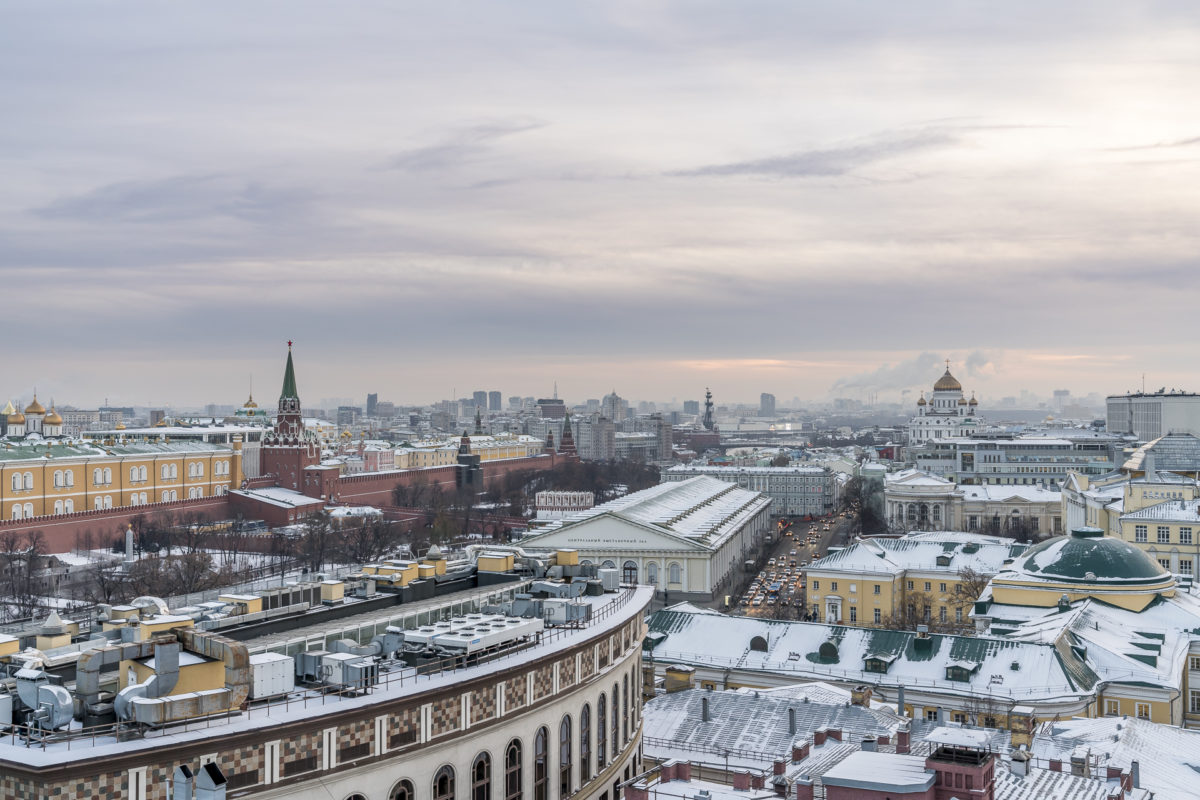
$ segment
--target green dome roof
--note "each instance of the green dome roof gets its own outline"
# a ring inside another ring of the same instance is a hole
[[[1158,582],[1168,575],[1165,570],[1144,552],[1135,546],[1120,539],[1105,536],[1099,528],[1078,528],[1068,536],[1055,537],[1033,547],[1015,561],[1011,569],[1030,577],[1067,582],[1133,584]]]

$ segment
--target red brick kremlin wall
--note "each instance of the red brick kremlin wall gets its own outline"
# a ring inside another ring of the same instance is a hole
[[[270,514],[266,504],[258,503],[248,506],[240,499],[227,495],[221,496],[101,510],[95,510],[17,520],[0,520],[0,547],[4,547],[10,535],[16,535],[15,546],[21,547],[25,534],[38,530],[44,535],[46,552],[55,553],[68,552],[79,546],[83,533],[92,532],[95,547],[103,547],[120,537],[135,517],[208,520],[229,519],[240,510],[246,518],[265,519],[271,525],[286,524],[287,520]],[[455,466],[341,476],[331,476],[335,504],[389,506],[393,504],[392,489],[398,485],[410,485],[419,481],[451,492],[455,487]],[[484,488],[488,488],[511,472],[549,470],[565,459],[562,455],[547,454],[537,456],[483,462]],[[256,486],[271,485],[265,476],[252,481]]]

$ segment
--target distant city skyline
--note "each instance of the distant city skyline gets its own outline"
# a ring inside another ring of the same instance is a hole
[[[875,370],[836,380],[824,395],[809,397],[773,392],[779,410],[790,409],[798,398],[801,406],[827,404],[841,398],[881,406],[914,404],[922,392],[926,393],[945,369],[945,362],[927,352],[902,362],[882,365]],[[362,376],[345,376],[346,384],[319,383],[328,365],[309,363],[299,347],[296,352],[301,397],[311,397],[306,406],[331,410],[343,405],[365,408],[368,394],[377,394],[382,402],[391,402],[403,406],[425,406],[446,400],[474,402],[475,390],[451,389],[443,396],[418,396],[415,384],[409,384],[409,395],[393,396],[379,380],[354,395],[349,393],[349,383],[363,381]],[[614,389],[627,401],[678,405],[703,398],[704,386],[714,388],[714,403],[719,406],[761,407],[761,394],[754,394],[764,387],[752,381],[737,381],[734,375],[701,385],[690,395],[682,393],[664,397],[640,393],[634,384],[616,386],[593,376],[593,387],[604,386],[608,389],[575,393],[560,384],[559,393],[570,405],[583,405],[590,399],[600,399]],[[42,401],[88,409],[102,405],[202,409],[208,405],[239,408],[251,394],[250,389],[235,398],[213,398],[211,385],[221,381],[215,374],[194,397],[178,396],[145,399],[109,394],[90,403],[78,398],[87,396],[73,390],[64,376],[53,376],[50,385],[58,393],[45,391],[40,383],[36,392]],[[985,405],[995,406],[1011,396],[1019,405],[1031,394],[1038,402],[1050,404],[1055,401],[1054,393],[1067,388],[1071,402],[1078,403],[1091,395],[1100,400],[1106,395],[1123,393],[1125,389],[1108,391],[1073,389],[1055,383],[1055,388],[1040,393],[1023,386],[1006,391],[983,392],[983,386],[1005,386],[996,380],[994,362],[958,369],[951,359],[950,370],[962,380],[966,393],[975,393]],[[254,399],[269,410],[278,393],[256,377]],[[544,397],[554,394],[516,385],[498,391],[505,397],[510,395]],[[31,401],[34,389],[9,393],[4,396],[17,404]],[[162,387],[175,387],[180,382],[163,373]],[[721,395],[715,387],[729,386],[730,395]],[[1160,387],[1147,384],[1147,391],[1157,391]],[[931,372],[925,369],[935,361],[937,365]],[[1168,390],[1188,388],[1167,386]],[[507,412],[504,404],[498,411]],[[190,375],[185,364],[181,368]],[[1059,372],[1060,379],[1068,376]]]
[[[301,390],[315,397],[375,393],[399,403],[427,402],[481,386],[576,398],[599,397],[615,384],[627,397],[697,398],[708,385],[718,398],[887,396],[930,383],[929,366],[949,357],[964,384],[987,398],[1067,387],[1081,394],[1160,386],[1193,387],[1200,169],[1200,4],[1176,2],[1013,2],[999,15],[989,6],[761,2],[753,6],[672,2],[358,5],[346,8],[300,0],[286,4],[45,5],[18,1],[6,6],[0,80],[10,124],[0,131],[6,188],[0,206],[0,260],[6,340],[3,394],[142,404],[228,401],[275,393],[282,342],[295,337],[304,366]]]

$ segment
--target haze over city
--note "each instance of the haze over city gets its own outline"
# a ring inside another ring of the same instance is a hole
[[[830,3],[381,4],[17,4],[3,12],[0,81],[10,122],[0,132],[6,187],[0,206],[0,273],[5,285],[5,317],[7,393],[89,403],[241,402],[250,384],[274,391],[284,339],[296,339],[310,396],[380,393],[402,403],[430,402],[476,386],[570,397],[696,398],[708,384],[720,398],[878,396],[893,400],[927,385],[948,357],[972,391],[992,397],[1068,386],[1078,395],[1146,388],[1191,386],[1197,247],[1199,7],[1186,3],[1009,3],[1003,12],[947,2],[908,7]]]

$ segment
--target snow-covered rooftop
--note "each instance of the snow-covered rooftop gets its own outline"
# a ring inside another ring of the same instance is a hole
[[[930,532],[909,535],[898,539],[880,538],[863,540],[841,550],[833,552],[813,563],[809,571],[833,570],[860,573],[874,573],[897,574],[910,570],[950,573],[960,573],[965,567],[984,574],[996,574],[1006,561],[1023,553],[1027,546],[1008,539],[963,532]],[[938,557],[948,557],[948,563],[939,565]]]
[[[700,476],[683,481],[664,483],[573,514],[542,527],[530,541],[534,541],[539,537],[604,514],[611,514],[638,524],[661,528],[676,536],[681,536],[714,548],[739,530],[753,517],[769,506],[771,499],[765,495],[707,476]]]
[[[322,506],[326,502],[320,499],[311,497],[292,490],[280,487],[265,487],[257,489],[236,490],[231,493],[280,507],[290,508]]]
[[[1200,796],[1200,732],[1127,717],[1103,717],[1099,718],[1061,720],[1045,723],[1037,730],[1031,751],[1038,758],[1069,760],[1073,753],[1080,752],[1095,760],[1095,766],[1102,770],[1107,766],[1115,766],[1127,771],[1135,760],[1140,763],[1141,786],[1154,792],[1157,800],[1181,800]]]
[[[941,692],[974,696],[991,695],[1022,703],[1043,699],[1087,696],[1096,678],[1086,670],[1075,669],[1070,651],[1064,656],[1050,643],[932,634],[919,643],[917,633],[723,615],[684,603],[655,612],[648,621],[650,631],[666,635],[651,650],[655,662],[709,665],[787,676],[794,680],[830,680],[871,684],[881,689],[933,687]],[[884,673],[865,670],[865,658],[878,654],[893,656]],[[956,680],[947,679],[947,666],[964,661],[979,665]]]

